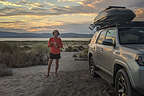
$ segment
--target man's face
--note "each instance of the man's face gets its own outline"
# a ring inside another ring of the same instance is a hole
[[[54,32],[54,36],[57,37],[58,37],[58,32]]]

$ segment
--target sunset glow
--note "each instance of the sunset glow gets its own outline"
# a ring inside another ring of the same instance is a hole
[[[58,29],[63,32],[76,32],[76,27],[78,33],[86,33],[89,31],[88,28],[89,24],[93,21],[94,17],[97,16],[98,12],[107,7],[110,5],[116,5],[125,6],[135,11],[137,15],[137,17],[141,18],[143,21],[144,13],[144,9],[142,5],[140,4],[144,4],[144,0],[136,0],[138,1],[132,0],[120,0],[124,2],[119,3],[121,2],[114,0],[0,0],[0,31],[15,32],[50,32],[55,29]]]

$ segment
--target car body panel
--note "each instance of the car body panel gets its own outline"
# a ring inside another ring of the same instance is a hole
[[[95,36],[95,39],[93,43],[91,42],[89,45],[89,54],[90,52],[93,56],[93,58],[95,65],[110,75],[114,78],[115,71],[114,70],[114,66],[117,64],[123,67],[127,73],[132,86],[134,89],[140,91],[142,94],[144,91],[144,66],[140,66],[136,61],[135,59],[136,59],[137,54],[141,54],[144,55],[144,44],[139,45],[135,44],[129,45],[120,45],[119,42],[118,30],[117,27],[111,27],[113,28],[108,28],[104,30],[115,29],[117,33],[116,36],[116,40],[115,40],[116,45],[114,46],[101,45],[96,43],[97,39],[99,36],[101,31],[96,32],[94,36]]]

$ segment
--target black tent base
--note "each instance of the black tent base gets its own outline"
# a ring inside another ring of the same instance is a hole
[[[93,24],[93,26],[98,27],[95,29],[99,30],[111,27],[124,28],[130,27],[141,28],[143,27],[144,29],[144,21],[130,21],[132,22],[127,22],[117,23],[107,24],[99,26],[101,25],[97,25]]]

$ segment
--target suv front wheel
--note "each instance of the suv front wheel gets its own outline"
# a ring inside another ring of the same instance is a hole
[[[120,69],[117,73],[116,75],[115,82],[116,96],[135,96],[137,95],[134,95],[134,91],[132,89],[130,81],[126,72],[124,69]]]

